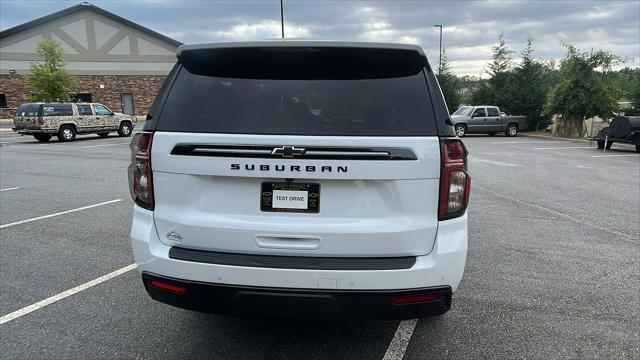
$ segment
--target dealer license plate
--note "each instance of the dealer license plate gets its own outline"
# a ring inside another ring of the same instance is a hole
[[[271,212],[294,212],[315,213],[319,213],[320,188],[320,184],[299,183],[263,182],[261,186],[261,210]]]

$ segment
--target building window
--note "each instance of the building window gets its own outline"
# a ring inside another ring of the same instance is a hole
[[[76,101],[79,102],[92,102],[92,94],[90,93],[77,93],[76,96]]]
[[[5,108],[7,107],[6,96],[5,94],[0,94],[0,108]]]

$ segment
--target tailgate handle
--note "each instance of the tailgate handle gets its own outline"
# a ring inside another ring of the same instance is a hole
[[[256,235],[256,245],[261,248],[276,249],[306,250],[316,250],[320,248],[321,242],[321,237],[317,236],[295,235],[290,235],[266,234],[264,235]]]

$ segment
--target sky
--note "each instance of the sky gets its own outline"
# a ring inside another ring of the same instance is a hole
[[[293,38],[412,43],[422,45],[433,67],[437,66],[439,55],[439,30],[434,24],[443,24],[443,46],[455,74],[488,77],[485,70],[491,56],[491,49],[502,32],[516,63],[528,37],[533,38],[536,58],[559,60],[565,55],[563,44],[571,44],[585,51],[605,49],[627,60],[625,66],[640,67],[640,0],[605,1],[553,0],[518,1],[497,0],[479,1],[300,1],[284,0],[285,36]],[[182,0],[92,0],[93,4],[186,44],[206,42],[271,39],[280,37],[280,5],[278,0],[244,1]],[[76,4],[81,1],[54,0],[0,0],[0,29],[6,29]]]

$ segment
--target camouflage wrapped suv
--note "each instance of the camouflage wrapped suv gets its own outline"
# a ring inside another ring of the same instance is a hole
[[[121,138],[130,136],[137,120],[134,116],[113,112],[104,105],[97,103],[27,103],[21,105],[16,112],[13,130],[23,135],[33,135],[38,141],[47,142],[55,135],[62,142],[69,142],[75,140],[77,134],[95,133],[102,137],[107,137],[110,132],[116,131]]]

